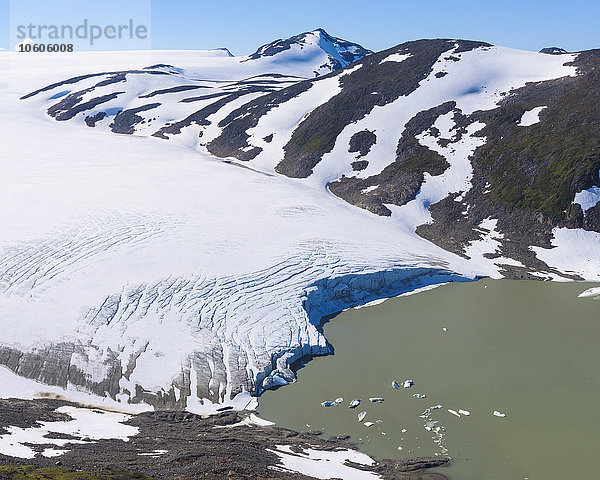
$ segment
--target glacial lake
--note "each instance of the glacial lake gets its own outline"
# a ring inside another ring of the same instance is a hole
[[[378,305],[345,311],[324,324],[324,333],[336,351],[334,355],[314,358],[298,370],[298,383],[264,393],[259,402],[259,414],[279,425],[302,431],[322,430],[324,436],[348,434],[366,452],[377,458],[406,458],[447,453],[454,461],[452,466],[436,470],[453,480],[480,480],[598,478],[596,459],[600,452],[600,297],[577,298],[580,293],[599,284],[541,282],[485,279],[477,282],[449,284],[417,294],[394,298]],[[410,378],[416,383],[410,388],[393,389],[390,383],[394,380],[400,383]],[[323,407],[320,402],[344,397],[340,406]],[[429,406],[443,405],[428,416],[429,424],[421,416]],[[353,397],[363,401],[356,409],[347,408]],[[447,409],[468,411],[470,415],[456,416]],[[368,397],[383,397],[383,403],[371,403]],[[367,412],[363,423],[358,423],[357,414]],[[414,394],[425,394],[427,398],[415,398]],[[494,416],[494,410],[507,416]],[[369,427],[363,424],[368,421],[375,423]]]

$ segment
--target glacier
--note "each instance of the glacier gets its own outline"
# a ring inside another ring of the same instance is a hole
[[[392,219],[378,217],[329,193],[326,182],[348,171],[347,158],[332,151],[309,181],[296,180],[274,173],[285,142],[300,118],[339,90],[339,77],[325,77],[298,98],[296,110],[272,110],[254,129],[251,144],[265,148],[256,161],[244,164],[233,159],[218,159],[196,144],[197,130],[186,130],[176,143],[145,135],[118,135],[83,125],[66,126],[47,117],[46,102],[58,93],[52,90],[31,101],[18,100],[42,86],[92,72],[142,69],[151,65],[174,65],[188,76],[210,81],[232,81],[269,73],[309,78],[324,59],[313,55],[305,65],[277,60],[277,56],[248,61],[218,53],[153,51],[149,52],[79,52],[53,55],[0,52],[3,151],[0,184],[0,325],[0,370],[9,380],[0,393],[2,397],[49,392],[76,400],[87,394],[90,401],[129,411],[143,405],[153,408],[181,408],[197,413],[211,413],[224,406],[249,409],[264,389],[296,380],[290,364],[304,356],[330,353],[330,347],[320,327],[321,317],[349,308],[445,282],[500,276],[498,262],[485,258],[486,248],[474,248],[470,260],[446,251],[415,234],[416,219],[427,221],[427,203],[458,188],[470,188],[468,153],[483,141],[472,126],[457,155],[447,176],[428,180],[421,196],[405,207],[393,207]],[[462,96],[465,110],[494,105],[500,93],[530,81],[573,73],[553,56],[538,62],[535,73],[525,68],[533,57],[505,49],[498,70],[516,56],[526,73],[502,78],[478,99],[470,94]],[[394,111],[376,111],[362,123],[384,129]],[[394,108],[412,106],[407,119],[419,111],[410,102],[421,103],[421,93],[400,100]],[[216,120],[204,132],[212,139],[220,132]],[[136,85],[129,100],[156,85]],[[373,168],[382,168],[385,159],[375,151]],[[465,56],[475,70],[480,51]],[[179,114],[178,106],[164,109],[164,116]],[[265,142],[264,135],[277,129],[274,141]],[[236,109],[234,101],[218,118]],[[453,124],[439,126],[449,136]],[[445,99],[449,91],[439,90],[436,97]],[[487,225],[490,237],[493,248],[493,224]],[[456,92],[463,87],[452,83],[447,87]],[[426,134],[419,140],[435,144]],[[297,55],[293,48],[281,54]]]

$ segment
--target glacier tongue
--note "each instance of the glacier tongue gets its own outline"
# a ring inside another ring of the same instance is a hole
[[[0,64],[3,82],[0,125],[5,135],[0,181],[0,320],[1,332],[0,363],[19,375],[37,382],[26,391],[55,392],[58,385],[66,398],[81,398],[76,388],[121,402],[143,402],[154,406],[213,410],[224,404],[244,408],[251,394],[273,384],[294,380],[288,365],[303,355],[328,353],[328,343],[318,327],[320,316],[432,283],[442,283],[461,276],[495,274],[487,267],[459,258],[396,226],[344,202],[318,188],[233,165],[159,139],[114,135],[86,128],[66,128],[58,122],[48,122],[40,105],[17,100],[40,86],[35,72],[48,68],[48,78],[62,78],[97,69],[98,54],[82,55],[77,66],[58,57],[54,68],[43,58],[27,60],[7,52],[12,62]],[[135,65],[135,54],[120,53],[117,60]],[[14,382],[1,391],[2,396],[19,395]]]
[[[98,233],[95,237],[80,236],[79,242],[71,241],[66,248],[56,241],[48,240],[37,246],[11,250],[0,262],[8,267],[2,285],[4,300],[1,309],[7,328],[6,345],[0,346],[0,363],[21,375],[52,385],[81,387],[102,397],[179,408],[198,406],[196,398],[209,400],[211,404],[229,404],[242,392],[258,394],[265,388],[295,381],[289,365],[304,356],[329,353],[328,343],[317,328],[322,316],[377,299],[395,295],[426,285],[461,278],[445,271],[440,266],[395,268],[382,270],[364,265],[351,265],[343,255],[335,255],[340,244],[298,245],[299,254],[263,269],[246,274],[221,277],[188,276],[168,277],[144,284],[124,285],[121,290],[108,295],[94,306],[77,305],[69,324],[67,315],[74,298],[64,308],[50,309],[53,293],[77,288],[81,280],[78,269],[99,273],[103,265],[84,265],[93,256],[110,268],[121,247],[131,256],[130,245],[120,247],[116,238],[109,247],[102,242],[111,236]],[[39,334],[37,343],[21,327],[23,318]],[[40,323],[41,308],[49,314],[47,324]],[[130,235],[132,243],[143,242],[146,237]],[[15,299],[22,312],[8,310]]]

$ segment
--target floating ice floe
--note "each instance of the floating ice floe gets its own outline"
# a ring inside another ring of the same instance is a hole
[[[600,287],[595,287],[586,290],[577,296],[580,298],[592,297],[596,296],[600,296]]]
[[[437,410],[442,408],[444,407],[440,404],[427,408],[420,416],[421,418],[425,418],[429,416],[435,410]]]
[[[345,400],[341,397],[339,397],[335,399],[335,402],[338,404],[343,403],[343,400]]]
[[[413,386],[414,385],[414,381],[410,379],[403,381],[403,388],[409,388]]]
[[[434,421],[428,420],[427,422],[426,420],[425,426],[428,427],[432,428],[437,422],[438,421]]]
[[[374,425],[374,423],[372,422],[364,422],[364,424],[366,427],[370,427]]]
[[[369,400],[374,403],[380,403],[384,401],[384,398],[378,397],[370,397]]]
[[[325,401],[320,404],[325,407],[337,406],[338,404],[334,401]]]
[[[465,416],[469,416],[470,414],[470,412],[466,410],[462,409],[460,409],[459,408],[458,413]]]
[[[368,412],[364,411],[358,414],[358,421],[361,422],[363,421],[367,414],[367,413]]]
[[[391,381],[393,382],[391,384],[394,389],[400,389],[400,385],[395,381]]]
[[[360,405],[361,401],[360,399],[354,398],[350,403],[348,408],[355,408]]]
[[[493,413],[493,415],[501,418],[507,417],[505,416],[507,415],[496,410]]]

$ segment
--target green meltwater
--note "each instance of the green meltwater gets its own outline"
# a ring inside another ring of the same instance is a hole
[[[595,478],[597,474],[596,457],[600,449],[600,296],[578,297],[581,293],[598,284],[489,280],[450,284],[416,294],[394,298],[378,305],[345,311],[324,325],[324,333],[336,352],[331,356],[315,358],[297,370],[299,382],[262,394],[259,410],[263,417],[280,425],[302,431],[322,430],[324,435],[350,435],[362,450],[377,458],[394,458],[447,455],[453,459],[452,466],[438,470],[452,480],[479,480]],[[353,398],[361,401],[355,408],[348,408]],[[322,406],[327,400],[337,405]]]

